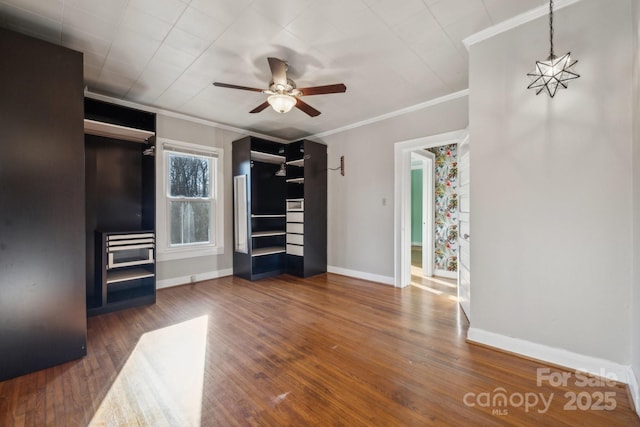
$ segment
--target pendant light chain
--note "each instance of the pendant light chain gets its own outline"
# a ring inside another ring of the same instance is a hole
[[[554,36],[553,21],[553,0],[550,0],[550,10],[549,17],[550,37],[550,56],[551,58],[555,57],[554,52],[554,45],[553,40]]]

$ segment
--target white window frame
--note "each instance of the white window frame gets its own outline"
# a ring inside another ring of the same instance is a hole
[[[224,250],[224,182],[223,178],[224,160],[224,149],[162,138],[157,138],[156,145],[156,168],[157,172],[156,189],[156,241],[157,261],[165,261],[223,254]],[[173,152],[211,157],[211,169],[210,176],[213,181],[210,189],[212,204],[210,226],[212,242],[175,245],[170,245],[169,201],[168,192],[168,151]]]

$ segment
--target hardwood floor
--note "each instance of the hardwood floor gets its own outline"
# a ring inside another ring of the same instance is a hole
[[[302,280],[287,275],[256,282],[229,277],[159,291],[156,305],[88,318],[88,355],[82,359],[0,383],[0,426],[171,425],[342,426],[479,425],[575,425],[640,426],[640,421],[631,408],[625,386],[600,384],[580,387],[575,373],[567,372],[568,384],[555,387],[545,380],[537,386],[536,370],[545,365],[465,342],[467,323],[454,300],[413,287],[401,289],[329,274]],[[552,400],[547,409],[540,399]],[[563,372],[551,367],[549,375]],[[572,392],[579,398],[571,403]],[[500,402],[501,393],[508,399]]]

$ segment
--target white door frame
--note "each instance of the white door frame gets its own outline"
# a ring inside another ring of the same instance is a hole
[[[435,154],[423,149],[419,149],[411,152],[411,153],[419,157],[422,163],[422,215],[421,219],[422,227],[422,276],[430,277],[434,275],[434,252],[435,248],[434,227],[435,209],[434,184]]]
[[[432,136],[397,142],[394,146],[394,275],[394,287],[407,287],[411,281],[411,151],[462,142],[468,133],[466,129]]]

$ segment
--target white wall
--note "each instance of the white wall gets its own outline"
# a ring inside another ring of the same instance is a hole
[[[545,59],[548,54],[548,20],[546,16],[473,45],[470,49],[471,220],[473,232],[471,252],[473,332],[488,332],[475,336],[521,340],[534,345],[528,348],[547,349],[558,357],[566,349],[574,360],[595,362],[592,368],[602,361],[603,366],[628,366],[631,362],[631,290],[633,261],[632,172],[632,35],[631,0],[606,1],[584,0],[555,12],[555,44],[558,55],[570,50],[579,61],[575,70],[583,77],[570,82],[568,90],[560,91],[553,100],[527,89],[526,73],[532,71],[536,59]]]
[[[468,113],[466,96],[448,102],[325,137],[315,140],[328,144],[328,162],[330,169],[339,166],[340,156],[345,155],[345,176],[341,176],[339,171],[328,171],[328,266],[339,268],[338,272],[361,272],[367,274],[359,276],[389,283],[394,282],[394,143],[466,128]]]
[[[640,46],[640,2],[633,1],[633,31],[634,35],[633,40],[633,113],[633,198],[634,202],[633,209],[634,226],[633,230],[634,256],[633,264],[634,268],[632,310],[632,367],[635,377],[635,401],[636,409],[640,415],[640,391],[637,387],[640,382],[640,116],[640,56],[639,52]]]
[[[239,133],[164,115],[157,114],[157,134],[158,138],[164,138],[224,149],[224,229],[224,253],[219,255],[158,262],[157,267],[157,278],[159,287],[184,283],[188,283],[191,276],[195,275],[197,280],[201,280],[214,277],[220,274],[229,274],[233,266],[232,259],[232,203],[231,172],[231,142],[244,136]],[[157,232],[160,233],[164,231],[158,228]]]

